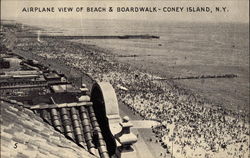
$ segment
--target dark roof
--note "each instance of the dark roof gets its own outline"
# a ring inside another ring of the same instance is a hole
[[[88,101],[71,103],[49,105],[47,104],[40,104],[37,106],[26,106],[18,101],[6,99],[7,98],[2,98],[3,101],[7,101],[8,103],[20,105],[20,106],[32,109],[36,113],[37,113],[48,123],[52,126],[59,132],[65,135],[69,139],[88,151],[93,154],[100,157],[105,158],[109,157],[106,144],[103,137],[102,132],[98,123],[92,106],[92,102],[86,102]],[[8,117],[11,123],[13,118]],[[16,114],[19,115],[21,114]]]
[[[37,111],[45,121],[49,123],[51,125],[58,131],[64,134],[65,136],[73,141],[80,146],[88,150],[89,152],[102,157],[109,157],[105,141],[104,142],[103,136],[95,115],[93,108],[91,104],[87,105],[81,106],[76,105],[72,107],[67,107],[44,109],[37,110]]]
[[[4,158],[15,157],[19,158],[38,157],[45,157],[66,158],[71,157],[76,158],[90,158],[94,156],[68,139],[66,139],[64,135],[58,132],[46,123],[38,116],[28,109],[21,107],[16,104],[11,104],[0,100],[1,117],[0,115],[1,125],[1,157]]]

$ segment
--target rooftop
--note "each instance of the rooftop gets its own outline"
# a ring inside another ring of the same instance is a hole
[[[19,70],[14,70],[10,68],[3,71],[4,75],[0,76],[4,80],[6,80],[6,76],[9,76],[8,80],[0,85],[0,89],[5,95],[0,98],[1,102],[1,112],[3,112],[1,120],[4,125],[3,130],[1,135],[4,141],[8,142],[9,145],[2,144],[4,148],[4,155],[7,157],[29,157],[32,151],[39,155],[48,156],[68,157],[66,153],[68,152],[72,157],[78,157],[81,152],[76,151],[81,149],[90,153],[80,157],[85,157],[91,154],[96,156],[105,158],[110,156],[107,149],[107,146],[92,106],[93,105],[90,101],[90,97],[86,95],[87,88],[81,91],[69,83],[64,84],[60,82],[62,77],[55,72],[51,71],[43,72],[43,69],[35,70],[29,70],[23,69],[21,61],[14,66]],[[77,149],[70,146],[68,147],[64,145],[65,140],[60,143],[62,137],[77,146]],[[41,76],[45,82],[41,85],[40,80],[30,80],[29,77],[35,77],[37,76]],[[70,149],[65,152],[57,150],[54,146],[64,147]],[[8,152],[13,149],[13,145],[15,150],[20,148],[19,152],[15,153]],[[50,82],[52,78],[60,81],[56,82]],[[12,56],[15,60],[16,56],[12,55]],[[16,81],[16,77],[21,78]],[[57,140],[57,142],[51,141],[49,140]],[[38,124],[37,121],[43,122]],[[70,154],[70,152],[74,152],[74,154]],[[36,86],[39,83],[40,87]],[[28,146],[26,151],[25,146]],[[24,107],[28,108],[30,109],[24,109]],[[22,113],[18,110],[21,109]],[[50,129],[44,129],[48,127]],[[55,131],[53,132],[47,130],[49,130]]]
[[[15,104],[11,104],[3,101],[0,102],[1,114],[1,119],[0,117],[1,125],[1,158],[18,157],[26,158],[31,157],[44,157],[67,158],[70,154],[72,158],[73,157],[85,158],[87,157],[91,158],[96,156],[91,155],[88,151],[80,147],[68,139],[62,134],[59,132],[54,130],[53,127],[44,122],[40,117],[35,114],[30,110],[19,106]]]

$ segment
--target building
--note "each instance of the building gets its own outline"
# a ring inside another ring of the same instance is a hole
[[[34,120],[38,116],[51,127],[61,134],[56,134],[61,138],[62,134],[69,140],[77,145],[77,148],[74,144],[74,149],[77,153],[80,148],[89,152],[84,155],[93,155],[104,158],[113,157],[138,157],[138,153],[132,145],[137,142],[137,137],[129,130],[132,126],[128,117],[120,118],[117,99],[113,87],[108,83],[95,83],[90,94],[85,84],[80,88],[76,87],[68,81],[64,75],[58,74],[54,71],[42,70],[43,66],[38,66],[34,68],[27,63],[21,64],[26,61],[22,60],[10,65],[9,69],[5,69],[1,72],[0,79],[0,91],[3,95],[0,98],[4,111],[11,113],[11,116],[4,114],[5,127],[3,137],[4,141],[8,141],[8,136],[16,142],[22,145],[26,142],[25,138],[33,140],[35,138],[26,135],[32,134],[36,131],[42,135],[39,139],[45,141],[44,145],[38,144],[34,144],[30,147],[36,149],[38,154],[48,154],[54,143],[47,143],[49,135],[45,132],[44,133],[32,125]],[[14,120],[14,118],[20,119],[22,114],[18,114],[16,108],[26,108],[29,113],[26,119],[31,120],[28,124],[21,122],[24,120]],[[16,135],[12,136],[7,125],[9,123],[16,127],[12,132],[12,134],[17,133],[26,137],[24,138],[17,138]],[[18,57],[14,56],[9,57],[10,61],[14,60]],[[13,156],[12,153],[5,153],[5,156]],[[52,153],[52,154],[60,157],[60,153]],[[44,126],[41,120],[39,120],[39,125]],[[16,112],[18,116],[12,117]],[[15,153],[17,157],[21,153]],[[19,130],[24,127],[24,131]],[[46,151],[41,153],[41,149]],[[35,143],[27,141],[29,143]],[[59,144],[62,146],[65,144]],[[29,153],[25,151],[25,154]],[[43,127],[45,131],[47,130]]]

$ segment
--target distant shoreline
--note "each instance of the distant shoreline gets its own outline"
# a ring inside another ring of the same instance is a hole
[[[42,38],[46,38],[61,39],[159,39],[160,37],[161,36],[147,35],[129,35],[113,36],[72,36],[56,35],[41,35],[38,37]],[[39,35],[21,35],[16,37],[20,38],[37,38],[38,36]]]

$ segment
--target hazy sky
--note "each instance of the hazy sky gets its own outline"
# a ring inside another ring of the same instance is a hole
[[[249,0],[225,0],[227,1],[219,0],[197,0],[155,1],[139,1],[135,0],[125,1],[21,1],[5,0],[1,0],[1,19],[15,19],[24,18],[32,20],[53,19],[71,18],[82,19],[129,19],[148,20],[171,21],[188,21],[223,22],[240,22],[249,23]],[[104,7],[143,7],[152,7],[154,6],[159,8],[168,7],[210,7],[214,10],[214,7],[227,7],[228,12],[222,13],[215,12],[211,13],[195,13],[179,12],[165,13],[161,12],[153,13],[120,13],[114,12],[98,13],[74,12],[61,13],[57,11],[57,7],[99,7]],[[21,11],[25,7],[55,7],[56,12],[50,13],[26,13]]]

